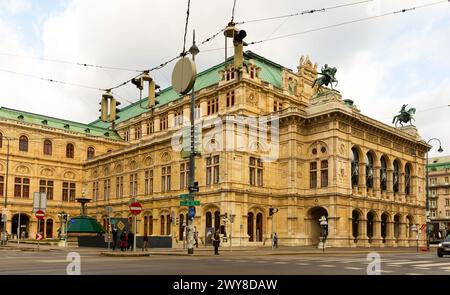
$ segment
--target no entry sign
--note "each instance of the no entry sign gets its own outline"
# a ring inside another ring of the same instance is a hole
[[[138,202],[132,202],[129,207],[131,212],[133,215],[137,215],[141,213],[142,211],[142,207],[140,203]]]
[[[36,211],[35,215],[37,219],[42,219],[46,216],[45,215],[44,211],[40,210],[37,210],[39,211]]]

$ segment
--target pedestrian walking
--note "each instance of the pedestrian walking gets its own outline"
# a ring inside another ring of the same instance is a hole
[[[123,231],[120,237],[120,245],[121,251],[125,251],[127,249],[128,245],[128,233],[125,231]]]
[[[147,251],[148,241],[149,239],[147,233],[145,233],[143,238],[143,242],[142,251]]]
[[[134,234],[130,231],[128,234],[128,249],[129,249],[133,250],[134,248]]]
[[[118,235],[118,231],[116,227],[114,226],[112,230],[112,237],[113,247],[113,251],[115,251],[117,245]]]
[[[219,230],[216,230],[216,231],[213,237],[214,254],[217,255],[219,255],[218,248],[219,250],[220,243],[220,239]]]
[[[274,248],[278,248],[278,238],[277,233],[274,233],[273,240],[273,246]]]
[[[194,228],[194,235],[195,245],[197,249],[198,247],[198,232],[195,226]]]

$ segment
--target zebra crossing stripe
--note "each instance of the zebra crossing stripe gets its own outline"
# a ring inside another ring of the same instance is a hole
[[[401,265],[412,264],[416,264],[429,263],[433,261],[407,261],[405,262],[390,262],[386,264],[393,265]]]
[[[421,264],[417,267],[431,267],[446,266],[450,266],[450,262],[446,262],[448,263],[433,263],[425,264]]]

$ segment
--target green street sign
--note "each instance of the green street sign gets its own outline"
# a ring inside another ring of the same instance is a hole
[[[200,206],[200,201],[188,200],[184,201],[180,201],[180,206]]]
[[[194,194],[180,194],[179,197],[180,199],[193,200],[194,198]]]

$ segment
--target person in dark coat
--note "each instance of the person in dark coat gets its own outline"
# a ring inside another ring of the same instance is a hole
[[[220,239],[219,230],[216,230],[216,231],[213,237],[214,254],[217,255],[219,255],[218,248],[219,250],[220,243]]]
[[[143,238],[143,242],[142,251],[147,251],[148,243],[149,238],[148,237],[147,233],[145,233]]]
[[[134,248],[134,234],[130,231],[128,234],[128,249],[129,249],[133,250]]]
[[[121,251],[125,251],[127,249],[128,245],[128,235],[126,231],[123,231],[120,237],[120,245]]]
[[[116,249],[118,237],[118,231],[116,227],[113,227],[112,232],[112,236],[113,248],[113,252]]]

